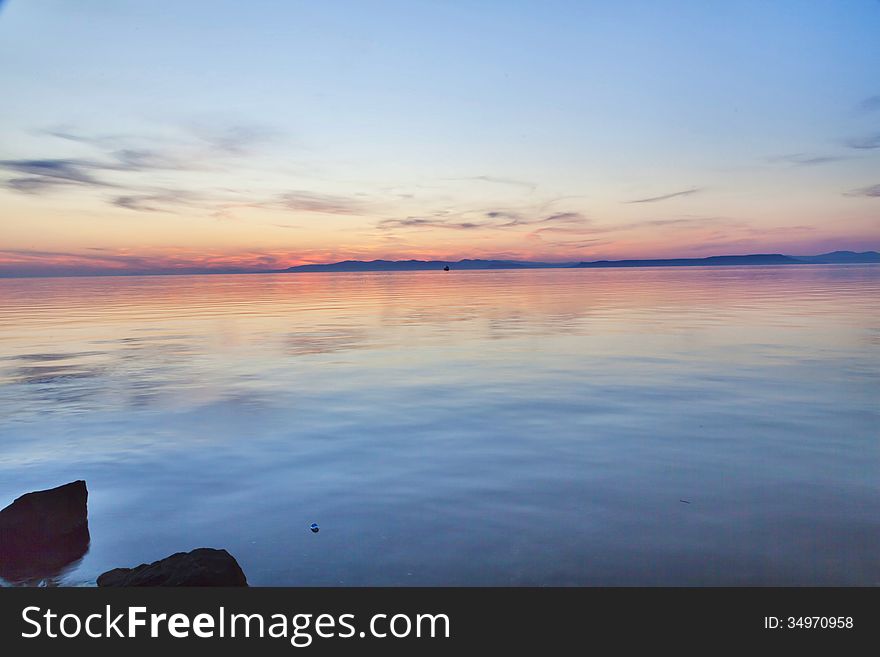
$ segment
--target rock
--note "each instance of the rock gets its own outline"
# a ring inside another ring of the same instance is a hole
[[[14,583],[19,583],[56,577],[67,566],[82,557],[88,549],[90,540],[88,527],[87,506],[88,493],[85,482],[80,480],[53,489],[28,493],[14,500],[12,504],[0,511],[0,577]]]
[[[176,553],[164,559],[148,564],[142,564],[134,568],[117,568],[104,573],[97,578],[98,587],[147,587],[170,586],[184,587],[191,586],[223,586],[240,587],[248,585],[244,574],[236,560],[225,549],[199,548],[187,553]]]
[[[61,535],[73,532],[87,523],[87,506],[88,492],[84,481],[78,480],[53,489],[28,493],[14,500],[12,504],[0,511],[0,536],[7,540],[25,537],[36,540],[51,540]]]

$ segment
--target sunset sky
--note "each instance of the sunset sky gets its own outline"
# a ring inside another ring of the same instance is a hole
[[[880,3],[876,0],[766,2],[360,1],[355,2],[12,0],[0,5],[0,275],[279,267],[347,259],[451,259],[485,257],[559,261],[771,252],[800,254],[880,248]]]

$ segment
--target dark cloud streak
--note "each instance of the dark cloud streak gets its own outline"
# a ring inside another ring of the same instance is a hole
[[[864,99],[860,104],[859,102],[859,109],[866,112],[880,111],[880,95],[875,95]]]
[[[868,150],[880,148],[880,133],[874,133],[876,134],[850,139],[847,144],[850,148],[860,150]]]
[[[506,185],[526,188],[533,191],[539,186],[532,182],[509,178],[486,175],[479,176],[474,176],[458,178],[449,178],[445,180],[462,181],[471,181],[484,182],[494,184]]]
[[[577,212],[560,212],[546,217],[534,218],[526,218],[519,213],[503,210],[494,210],[482,213],[483,219],[468,219],[468,213],[459,213],[450,218],[443,213],[430,217],[413,216],[402,219],[388,219],[380,221],[376,226],[381,230],[388,230],[396,228],[434,228],[454,230],[463,230],[484,229],[495,230],[554,223],[577,223],[584,224],[589,222],[588,218]]]
[[[110,201],[114,206],[130,210],[144,212],[171,212],[160,205],[191,205],[197,198],[193,193],[182,190],[162,190],[151,193],[135,194],[116,196]]]
[[[700,192],[702,188],[693,188],[684,190],[663,195],[627,201],[623,202],[629,204],[642,203],[649,203],[658,202],[678,197],[687,196]]]
[[[113,174],[138,174],[167,171],[199,171],[212,170],[229,158],[247,156],[254,146],[277,137],[279,132],[265,126],[236,124],[225,125],[208,122],[204,125],[184,127],[186,135],[176,142],[160,136],[144,148],[145,138],[128,135],[88,135],[68,126],[39,131],[39,133],[94,148],[96,153],[93,157],[75,158],[0,159],[0,169],[10,174],[0,185],[19,193],[38,195],[69,189],[112,189],[120,190],[106,201],[113,206],[139,212],[174,212],[174,206],[185,205],[194,206],[199,202],[209,209],[215,209],[220,202],[214,192],[214,200],[209,199],[209,194],[152,185],[143,176],[131,175],[113,176]],[[303,192],[294,192],[272,200],[273,207],[310,208],[314,210],[349,214],[354,210],[342,200]]]
[[[277,202],[284,208],[295,211],[325,213],[325,214],[356,215],[363,211],[360,203],[350,198],[299,190],[282,193]]]
[[[853,196],[875,198],[880,198],[880,184],[875,184],[862,188],[853,190],[844,194],[846,196]]]
[[[847,156],[827,155],[819,155],[804,153],[796,153],[792,154],[782,155],[768,158],[769,161],[775,163],[785,163],[794,166],[813,166],[831,163],[851,159]]]
[[[56,185],[70,184],[92,186],[109,186],[96,178],[90,172],[98,168],[93,161],[70,159],[24,159],[22,160],[0,160],[0,168],[10,171],[16,174],[25,174],[26,178],[14,178],[6,182],[7,186],[18,191],[38,192]]]

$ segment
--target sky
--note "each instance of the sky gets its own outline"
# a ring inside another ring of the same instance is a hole
[[[7,0],[0,9],[0,275],[267,269],[349,259],[432,259],[493,258],[568,261],[776,252],[804,255],[836,250],[880,250],[880,1],[870,0],[602,2],[549,0],[268,1]]]

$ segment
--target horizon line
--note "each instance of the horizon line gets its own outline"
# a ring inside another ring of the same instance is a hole
[[[576,268],[580,264],[640,262],[696,261],[717,258],[737,258],[779,256],[794,258],[812,258],[841,253],[880,255],[880,252],[871,249],[860,251],[845,249],[836,249],[832,251],[809,255],[795,255],[779,252],[746,253],[738,254],[717,254],[705,256],[684,256],[640,258],[553,260],[536,260],[496,257],[445,259],[425,259],[415,258],[397,259],[377,258],[366,260],[348,258],[329,262],[306,263],[279,268],[263,269],[221,266],[214,268],[188,266],[168,269],[121,269],[107,268],[103,269],[75,268],[66,270],[35,272],[0,272],[0,279],[45,278],[71,278],[136,276],[188,276],[295,273],[297,269],[307,267],[330,267],[347,263],[417,263],[451,265],[467,262],[498,262],[528,265],[550,265],[544,268]],[[322,272],[301,271],[297,273],[367,273],[398,270],[367,270],[360,272],[330,271]],[[497,271],[502,268],[469,269],[466,271]],[[843,263],[804,263],[789,264],[847,264]],[[411,272],[431,270],[407,270]]]

